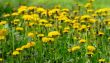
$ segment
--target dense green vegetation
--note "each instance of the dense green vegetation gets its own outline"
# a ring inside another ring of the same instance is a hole
[[[109,5],[110,1],[108,0],[59,0],[2,0],[0,5],[0,63],[110,63],[110,10]]]

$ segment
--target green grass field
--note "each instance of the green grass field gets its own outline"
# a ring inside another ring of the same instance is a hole
[[[67,0],[69,1],[65,0],[16,0],[18,1],[14,0],[2,0],[4,1],[1,0],[1,4],[3,5],[8,3],[8,2],[12,4],[13,8],[14,7],[18,6],[19,3],[17,2],[21,2],[27,5],[42,5],[46,7],[51,7],[57,4],[59,4],[63,6],[64,7],[72,8],[71,7],[71,6],[74,2],[74,0]],[[98,8],[109,7],[110,0],[95,0],[94,4],[96,8]],[[87,1],[88,0],[78,0],[80,3],[85,4]],[[47,2],[48,2],[48,3],[47,4]],[[44,5],[45,4],[47,5]]]
[[[60,0],[0,0],[0,50],[0,63],[110,63],[110,10],[109,6],[110,0]]]

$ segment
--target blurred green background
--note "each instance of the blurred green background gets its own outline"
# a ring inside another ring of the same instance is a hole
[[[0,0],[1,5],[6,5],[4,4],[10,3],[11,5],[11,6],[15,7],[19,6],[20,3],[27,5],[41,5],[45,7],[51,7],[57,4],[59,4],[65,7],[69,7],[69,9],[74,2],[74,0]],[[97,8],[108,7],[109,7],[110,1],[110,0],[95,0],[94,4]],[[87,1],[88,0],[75,0],[78,1],[81,3],[85,4]]]
[[[3,12],[7,13],[11,12],[13,7],[16,8],[17,8],[21,5],[34,6],[32,5],[37,6],[42,6],[46,8],[50,8],[54,6],[55,5],[59,5],[59,3],[62,7],[71,9],[73,5],[75,2],[74,3],[75,0],[0,0],[0,14],[4,13]],[[95,8],[106,8],[110,7],[109,4],[110,4],[110,0],[95,0],[94,4],[93,2]],[[86,4],[87,2],[87,0],[76,0],[77,1],[82,4]]]

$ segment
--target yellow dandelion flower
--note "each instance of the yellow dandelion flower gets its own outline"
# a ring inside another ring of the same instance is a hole
[[[5,36],[0,36],[0,40],[4,40],[5,38]]]
[[[80,48],[80,46],[73,46],[72,48],[68,49],[69,52],[73,52],[79,50]]]
[[[14,16],[18,16],[20,14],[16,12],[15,12],[10,15]]]
[[[9,14],[4,14],[3,17],[9,17],[11,15]]]
[[[108,37],[108,40],[110,40],[110,37]]]
[[[68,30],[64,30],[63,33],[68,33],[70,31]]]
[[[88,52],[85,54],[89,55],[93,55],[95,53],[91,52]]]
[[[85,43],[87,41],[85,39],[81,39],[80,38],[79,43]]]
[[[87,46],[87,50],[90,52],[96,51],[94,50],[97,49],[93,46]]]
[[[24,49],[22,48],[16,48],[16,51],[22,51]]]
[[[109,22],[106,24],[110,26],[110,22]]]
[[[89,21],[90,23],[94,23],[98,20],[94,19],[90,19]]]
[[[35,10],[37,8],[34,6],[30,6],[26,9],[31,10]]]
[[[43,37],[42,40],[44,42],[48,42],[50,40],[46,37]]]
[[[33,42],[29,42],[29,43],[32,48],[33,45],[34,47],[36,43],[32,41]]]
[[[20,19],[14,19],[12,23],[16,25],[17,24],[20,22]]]
[[[1,20],[0,25],[4,25],[7,24],[7,21],[2,21]]]
[[[22,31],[25,30],[21,27],[16,27],[16,30],[18,31]]]
[[[75,51],[80,49],[80,46],[74,46],[73,48],[72,46],[72,51]]]
[[[28,37],[32,37],[31,38],[35,37],[35,34],[33,32],[29,32],[28,35]]]
[[[45,9],[40,7],[38,8],[37,8],[36,12],[40,13],[45,11]]]
[[[87,8],[91,8],[92,6],[92,4],[90,3],[88,3],[84,6]]]
[[[63,32],[65,33],[69,32],[70,28],[69,27],[65,27]]]
[[[33,16],[29,15],[24,15],[21,17],[25,20],[32,20],[33,18]]]
[[[90,57],[95,53],[91,52],[90,52],[85,53],[89,56],[87,57]]]
[[[45,27],[52,27],[52,24],[45,24]]]
[[[99,60],[100,63],[104,63],[105,61],[106,60],[102,58],[100,59]]]
[[[82,26],[78,29],[82,31],[87,30],[87,26],[85,25],[80,25]]]
[[[38,14],[31,14],[33,21],[35,21],[40,20],[40,19]]]
[[[36,23],[34,22],[29,22],[28,26],[30,26],[30,27],[34,25]]]
[[[92,17],[96,17],[98,15],[96,14],[92,14]]]
[[[49,23],[48,22],[48,21],[44,19],[40,19],[39,22],[43,24]]]
[[[0,29],[0,36],[5,36],[7,33],[7,29]]]
[[[26,43],[28,44],[24,45],[21,47],[23,49],[32,47],[30,45],[30,43]]]
[[[78,23],[74,23],[73,26],[74,29],[79,29],[80,28],[80,24]]]
[[[3,58],[0,58],[0,62],[3,61]]]
[[[104,35],[104,32],[100,31],[98,33],[99,37],[100,36]]]
[[[18,9],[18,13],[22,13],[26,11],[27,11],[27,6],[20,6]]]
[[[53,42],[54,40],[54,38],[44,37],[42,39],[43,42]]]
[[[55,37],[60,35],[61,34],[57,31],[53,31],[48,33],[48,37]]]
[[[38,38],[39,36],[40,38],[45,36],[43,35],[45,34],[38,34]]]
[[[21,53],[18,51],[13,51],[12,55],[15,55],[13,56],[18,55]]]
[[[49,42],[53,42],[54,40],[54,38],[49,38]]]
[[[83,20],[87,21],[87,20],[91,18],[91,16],[89,15],[83,15],[83,17],[82,15],[80,19]]]

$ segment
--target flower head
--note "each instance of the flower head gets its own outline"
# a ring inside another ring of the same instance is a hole
[[[33,32],[29,32],[28,34],[28,38],[29,37],[33,38],[35,35]]]
[[[106,60],[102,58],[100,59],[99,60],[100,63],[104,63],[105,61]]]
[[[96,51],[94,50],[97,49],[93,46],[87,46],[87,50],[90,52]]]
[[[80,46],[73,46],[73,47],[68,49],[69,52],[73,52],[76,51],[80,49]]]
[[[55,37],[60,35],[61,34],[57,31],[53,31],[48,33],[48,37]]]
[[[20,52],[18,51],[13,51],[12,55],[14,55],[15,56],[20,54]]]
[[[80,38],[79,43],[85,43],[87,41],[85,39],[81,39]]]

